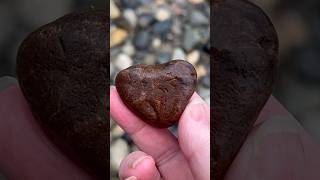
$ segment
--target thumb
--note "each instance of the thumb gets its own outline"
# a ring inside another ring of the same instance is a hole
[[[186,157],[189,161],[189,164],[195,179],[199,179],[200,180],[205,179],[209,179],[210,175],[210,111],[209,107],[197,93],[194,93],[190,100],[190,101],[180,119],[179,124],[178,133],[179,139],[179,143],[182,151]]]

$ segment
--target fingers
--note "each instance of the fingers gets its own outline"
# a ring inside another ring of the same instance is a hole
[[[38,179],[78,179],[80,180],[85,179],[94,179],[88,175],[88,174],[78,167],[56,148],[46,136],[33,117],[28,105],[23,96],[18,86],[13,86],[0,91],[0,171],[4,173],[9,179],[23,179],[27,180]]]
[[[320,165],[320,146],[314,142],[304,129],[301,126],[292,116],[284,115],[286,116],[272,116],[250,133],[249,137],[241,149],[235,160],[230,168],[226,180],[233,180],[235,179],[240,180],[271,179],[275,180],[292,179],[320,179],[320,173],[319,169]]]
[[[176,138],[166,129],[160,129],[154,128],[144,123],[141,119],[136,116],[124,105],[115,88],[111,86],[110,93],[110,113],[114,121],[126,131],[131,137],[135,143],[140,149],[154,158],[156,162],[158,168],[164,179],[187,179],[192,177],[188,164],[181,151]]]
[[[181,118],[179,122],[179,127],[178,131],[179,135],[179,142],[182,150],[189,162],[195,179],[199,179],[200,180],[205,179],[209,179],[210,175],[210,111],[209,107],[201,98],[198,94],[194,93]]]
[[[156,167],[154,159],[152,157],[141,151],[137,151],[128,155],[122,162],[119,169],[119,175],[121,180],[125,180],[129,179],[136,180],[134,179],[143,180],[160,180],[161,178],[160,174],[157,168]]]

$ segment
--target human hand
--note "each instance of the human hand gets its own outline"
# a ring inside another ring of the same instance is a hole
[[[120,179],[157,180],[157,179],[176,180],[210,180],[210,111],[209,106],[202,100],[200,96],[194,93],[190,101],[180,119],[178,130],[178,138],[171,134],[168,129],[158,129],[148,125],[133,113],[124,105],[117,92],[115,87],[111,87],[110,92],[110,112],[113,119],[120,127],[129,134],[141,151],[137,151],[130,154],[123,160],[120,166],[119,173]]]
[[[61,152],[56,147],[46,136],[35,120],[26,101],[23,96],[21,91],[13,78],[0,78],[0,158],[0,173],[4,173],[7,178],[11,180],[37,180],[48,179],[71,180],[75,179],[80,180],[88,180],[94,179],[81,169],[71,161]]]
[[[320,148],[319,144],[315,143],[308,133],[306,132],[298,122],[274,97],[270,97],[248,137],[230,168],[224,180],[286,180],[290,179],[303,180],[316,180],[320,179],[320,173],[319,169],[320,165]]]

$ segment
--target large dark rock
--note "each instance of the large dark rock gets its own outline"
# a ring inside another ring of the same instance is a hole
[[[70,14],[40,28],[28,36],[22,44],[19,50],[17,61],[17,72],[19,83],[24,95],[28,101],[35,117],[40,123],[45,131],[54,142],[74,160],[81,163],[79,164],[96,175],[104,178],[108,178],[109,166],[109,125],[107,107],[109,102],[108,97],[109,82],[108,53],[108,41],[109,43],[108,27],[109,21],[105,12],[90,11]]]
[[[213,121],[212,124],[212,140],[211,149],[212,167],[211,165],[212,176],[214,180],[222,180],[226,172],[246,138],[258,116],[273,90],[273,86],[276,76],[278,60],[278,39],[274,28],[269,19],[261,9],[248,1],[242,0],[215,0],[212,4],[212,13],[211,25],[213,32],[211,38],[213,61],[213,71],[211,71],[213,106],[211,117]]]

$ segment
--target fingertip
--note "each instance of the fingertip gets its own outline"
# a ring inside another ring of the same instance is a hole
[[[155,179],[160,176],[160,175],[156,167],[154,159],[152,157],[141,151],[137,151],[128,155],[122,162],[120,166],[119,173],[120,178],[123,179],[133,179],[135,178],[141,180]]]
[[[185,120],[185,119],[194,120],[200,121],[201,120],[209,121],[210,116],[209,118],[210,110],[208,105],[195,91],[194,93],[190,99],[190,100],[183,113],[180,120],[186,121]]]

